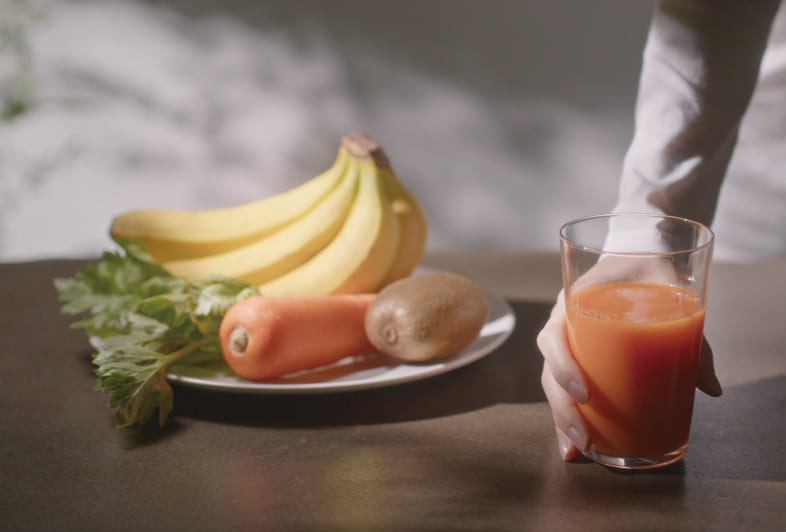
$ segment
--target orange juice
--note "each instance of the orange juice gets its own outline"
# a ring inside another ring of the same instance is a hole
[[[699,352],[701,347],[704,311],[701,301],[693,292],[679,287],[645,282],[624,282],[595,285],[580,290],[570,296],[567,306],[569,340],[572,351],[583,373],[589,394],[588,403],[578,406],[587,421],[590,439],[596,452],[615,457],[657,457],[682,449],[687,445],[691,420]]]

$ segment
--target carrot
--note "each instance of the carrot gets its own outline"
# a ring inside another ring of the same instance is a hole
[[[299,298],[274,298],[259,296],[248,298],[233,305],[223,317],[219,332],[223,356],[229,366],[241,377],[256,381],[276,378],[296,371],[313,368],[331,363],[345,357],[376,351],[365,334],[364,319],[366,310],[375,298],[376,294],[346,294]]]

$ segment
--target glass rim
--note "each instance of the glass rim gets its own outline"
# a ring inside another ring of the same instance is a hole
[[[570,220],[562,225],[559,231],[560,239],[571,247],[598,254],[626,256],[670,256],[697,252],[713,245],[715,238],[714,232],[705,224],[688,218],[665,214],[640,212],[624,213],[604,213],[584,216]],[[614,251],[580,244],[566,236],[567,227],[573,226],[579,223],[596,219],[621,217],[652,218],[682,222],[707,232],[709,238],[703,244],[683,249],[667,251]]]

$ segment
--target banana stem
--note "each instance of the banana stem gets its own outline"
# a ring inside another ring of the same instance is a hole
[[[381,146],[369,136],[363,133],[353,132],[342,137],[342,144],[354,155],[360,158],[369,157],[373,159],[375,164],[379,169],[390,168],[390,162]],[[356,155],[355,151],[360,149],[363,153]]]

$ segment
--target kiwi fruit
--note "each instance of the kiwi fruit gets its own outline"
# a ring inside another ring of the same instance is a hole
[[[413,362],[424,362],[440,359],[456,354],[476,339],[488,316],[488,308],[485,296],[478,286],[465,277],[448,271],[439,271],[400,279],[383,288],[365,314],[365,330],[369,340],[381,352],[398,359]]]

